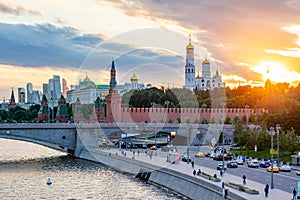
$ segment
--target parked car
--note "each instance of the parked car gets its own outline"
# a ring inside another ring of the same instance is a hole
[[[236,161],[238,165],[243,165],[244,163],[245,162],[241,159],[237,159]]]
[[[248,167],[253,168],[259,168],[259,165],[257,161],[251,161],[253,162],[248,162]]]
[[[285,172],[291,172],[291,167],[288,165],[283,165],[279,167],[279,170]]]
[[[259,165],[260,167],[265,168],[269,167],[271,165],[269,161],[261,161]]]
[[[227,167],[230,168],[238,168],[238,163],[236,161],[232,161],[228,163],[227,162]]]
[[[184,156],[183,158],[182,156],[182,161],[185,162],[189,162],[187,161],[192,162],[192,159],[187,157],[188,156]]]
[[[204,157],[204,153],[200,152],[199,151],[196,155],[195,153],[195,157]]]
[[[221,164],[218,164],[216,168],[218,169],[216,170],[222,170],[223,166],[222,162]],[[226,170],[226,165],[224,165],[224,170]]]
[[[158,147],[154,145],[149,148],[152,150],[156,150],[157,148]]]
[[[297,170],[296,173],[296,175],[300,176],[300,170]]]
[[[279,167],[278,167],[274,165],[273,168],[273,172],[278,173],[279,173]],[[272,171],[271,167],[273,166],[269,166],[267,169],[267,172],[271,172]]]

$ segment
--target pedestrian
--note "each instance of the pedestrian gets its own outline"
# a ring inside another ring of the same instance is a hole
[[[296,195],[297,197],[297,192],[295,188],[293,190],[293,200],[296,200],[297,199]]]
[[[193,170],[193,174],[195,177],[196,173],[196,170]]]
[[[269,185],[267,183],[264,189],[265,195],[265,197],[268,197],[269,189]]]
[[[198,175],[200,175],[201,174],[201,170],[199,168],[197,174]]]
[[[192,161],[191,164],[194,169],[194,161]]]
[[[138,157],[140,153],[140,152],[139,148],[138,151]]]
[[[242,177],[243,181],[244,186],[246,183],[246,176],[245,173]]]
[[[224,198],[225,196],[225,185],[223,181],[222,183],[222,192]]]
[[[221,168],[220,172],[220,176],[224,175],[223,174],[223,170]]]

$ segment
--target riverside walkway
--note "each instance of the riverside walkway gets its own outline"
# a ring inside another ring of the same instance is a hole
[[[145,154],[145,149],[141,149],[139,155],[137,149],[130,151],[129,150],[125,151],[123,148],[123,152],[127,152],[126,153],[126,158],[131,159],[134,157],[134,159],[142,162],[147,163],[158,166],[163,168],[167,168],[193,177],[193,176],[203,180],[208,181],[212,184],[214,184],[221,188],[222,186],[222,182],[233,182],[242,185],[241,177],[226,173],[221,177],[219,176],[219,171],[215,169],[208,168],[200,165],[195,165],[194,168],[190,164],[181,161],[177,164],[172,164],[167,162],[167,158],[168,152],[163,152],[158,148],[156,156],[155,153],[152,149],[152,157],[149,150]],[[261,183],[256,182],[249,180],[247,180],[246,186],[252,189],[259,191],[259,194],[254,195],[243,192],[236,189],[225,186],[225,189],[227,189],[232,193],[234,193],[248,200],[270,199],[275,200],[283,200],[292,198],[292,194],[278,189],[269,189],[269,193],[268,197],[265,197],[264,189],[265,185]],[[213,175],[213,174],[217,174],[219,178],[221,178],[221,182],[214,182],[200,176],[194,176],[193,171],[195,168],[196,171],[200,168],[202,172]],[[117,154],[119,156],[125,157],[124,153],[122,154],[120,150],[116,148],[112,148],[108,149],[98,149],[101,151],[109,152],[113,154]],[[180,152],[178,152],[181,156]]]

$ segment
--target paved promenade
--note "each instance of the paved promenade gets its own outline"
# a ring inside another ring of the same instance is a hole
[[[191,165],[181,161],[177,164],[171,164],[166,161],[168,152],[162,152],[159,148],[157,151],[157,155],[156,157],[154,151],[152,151],[152,156],[150,157],[149,149],[146,155],[145,153],[145,149],[141,149],[139,155],[136,148],[134,154],[133,151],[126,150],[128,151],[123,150],[126,154],[127,159],[131,159],[134,155],[134,159],[140,161],[165,168],[171,169],[188,175],[193,176],[193,170],[195,169],[196,171],[200,168],[202,172],[204,172],[212,175],[215,174],[221,179],[221,182],[214,182],[199,176],[194,177],[208,181],[212,184],[214,184],[221,187],[222,182],[233,182],[238,184],[242,184],[242,178],[237,176],[226,173],[221,177],[218,170],[209,168],[203,166],[195,165],[193,169]],[[288,193],[284,191],[277,189],[269,189],[269,197],[265,197],[264,193],[264,189],[265,185],[260,183],[254,182],[250,180],[247,180],[246,186],[252,189],[259,190],[259,195],[251,195],[233,188],[227,187],[225,185],[225,189],[229,189],[229,191],[245,198],[249,200],[267,199],[278,200],[287,200],[292,199],[292,193]],[[120,150],[115,148],[108,149],[100,149],[103,151],[109,152],[113,154],[117,154],[120,156],[125,157],[124,153],[122,154]]]

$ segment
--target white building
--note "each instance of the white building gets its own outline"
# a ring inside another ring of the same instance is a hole
[[[191,43],[191,35],[189,39],[189,43],[186,47],[186,55],[185,76],[185,83],[184,87],[193,90],[196,88],[202,90],[212,90],[216,88],[224,88],[226,83],[222,82],[222,77],[220,74],[218,68],[215,73],[212,77],[210,61],[206,58],[203,60],[202,65],[202,77],[198,74],[196,78],[195,74],[194,53],[194,47]]]

